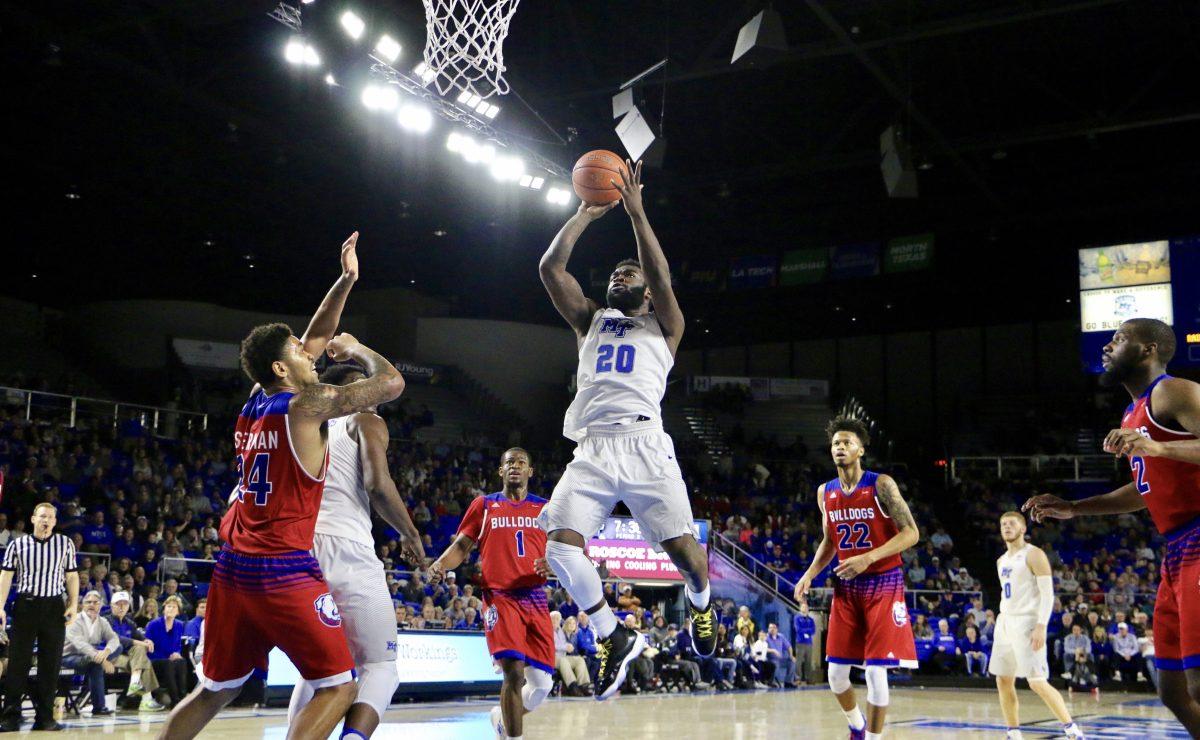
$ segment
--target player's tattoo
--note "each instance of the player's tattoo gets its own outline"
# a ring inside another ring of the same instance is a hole
[[[898,528],[902,529],[909,526],[916,527],[915,522],[907,505],[901,495],[898,487],[894,480],[889,477],[882,476],[877,481],[876,490],[880,504],[887,514],[891,517]]]
[[[315,384],[302,390],[292,402],[291,408],[300,414],[325,419],[335,418],[367,409],[392,400],[400,394],[394,383],[402,377],[392,364],[373,351],[361,346],[354,359],[363,363],[371,376],[344,386],[336,386],[324,384]]]

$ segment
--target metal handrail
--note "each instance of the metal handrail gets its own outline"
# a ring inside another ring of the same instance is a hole
[[[1084,479],[1081,475],[1082,466],[1091,464],[1097,467],[1111,466],[1114,473],[1121,472],[1121,458],[1111,455],[1081,455],[1058,454],[1054,455],[1011,455],[957,456],[950,459],[947,471],[948,477],[957,478],[959,467],[964,463],[985,463],[990,467],[994,465],[996,478],[1004,479],[1007,471],[1011,476],[1012,471],[1019,470],[1039,475],[1043,473],[1063,472],[1063,466],[1069,466],[1070,475],[1060,479],[1079,481]]]
[[[200,412],[134,403],[124,403],[108,399],[103,399],[4,386],[0,386],[0,394],[23,394],[25,398],[25,421],[33,421],[33,401],[35,396],[51,398],[66,399],[70,401],[68,426],[72,428],[76,427],[80,402],[103,404],[112,406],[112,417],[114,427],[120,422],[122,407],[149,414],[149,420],[143,419],[144,424],[149,421],[148,425],[156,434],[163,414],[173,414],[185,417],[193,417],[199,420],[202,430],[207,430],[208,422],[208,414]]]
[[[760,560],[723,534],[712,531],[712,541],[718,551],[730,558],[731,562],[740,567],[755,580],[781,598],[791,609],[798,610],[799,606],[792,598],[796,584],[768,567]],[[749,562],[749,566],[739,561],[737,555],[741,555],[743,559]],[[764,570],[770,574],[766,578],[759,573]],[[732,552],[725,552],[722,547],[726,548]]]

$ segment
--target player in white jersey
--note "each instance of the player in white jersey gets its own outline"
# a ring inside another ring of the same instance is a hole
[[[1059,692],[1048,683],[1049,674],[1046,645],[1046,631],[1052,611],[1054,599],[1051,569],[1046,555],[1040,548],[1025,542],[1026,523],[1022,514],[1011,510],[1000,517],[1000,533],[1008,550],[996,560],[1001,589],[1001,606],[995,629],[989,672],[996,676],[1002,713],[1008,728],[1006,738],[1021,738],[1018,699],[1015,687],[1015,678],[1023,678],[1063,725],[1063,732],[1069,738],[1084,738],[1083,734],[1074,722]]]
[[[389,435],[385,422],[372,410],[328,421],[329,464],[314,536],[314,551],[340,615],[354,661],[358,684],[357,698],[346,715],[341,738],[372,736],[400,681],[396,669],[396,622],[383,564],[375,553],[371,522],[372,509],[400,533],[402,554],[411,563],[418,566],[425,561],[420,537],[390,474],[386,457]],[[331,365],[321,376],[321,382],[333,385],[346,385],[366,377],[362,369],[354,364]],[[289,725],[312,696],[313,688],[303,679],[294,689],[289,707]]]
[[[602,700],[614,694],[624,678],[627,664],[643,651],[645,637],[620,624],[603,597],[601,580],[584,550],[586,540],[596,534],[619,500],[627,504],[645,539],[658,551],[666,552],[684,577],[695,649],[703,656],[715,650],[716,632],[710,600],[706,554],[694,537],[691,507],[671,439],[663,430],[660,404],[684,327],[684,318],[671,286],[668,264],[643,208],[640,161],[630,175],[615,183],[634,229],[639,259],[620,262],[612,274],[607,293],[607,309],[587,297],[566,266],[575,243],[589,224],[616,206],[581,206],[556,236],[540,262],[539,272],[555,306],[578,336],[577,394],[564,419],[564,435],[578,443],[572,462],[566,468],[538,522],[548,534],[547,560],[576,603],[588,613],[600,639],[601,662],[595,697]]]

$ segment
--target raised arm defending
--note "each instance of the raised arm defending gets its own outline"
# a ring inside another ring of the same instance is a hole
[[[315,384],[304,388],[292,400],[289,412],[299,419],[309,419],[322,421],[369,409],[397,398],[403,391],[405,383],[402,376],[388,360],[360,343],[352,335],[343,333],[335,337],[328,343],[327,354],[338,363],[353,360],[364,366],[370,377],[342,386]]]
[[[319,357],[324,351],[331,338],[335,335],[349,292],[358,278],[359,268],[356,253],[356,245],[359,234],[355,230],[341,246],[341,275],[328,292],[310,321],[301,339],[304,350],[315,357]]]

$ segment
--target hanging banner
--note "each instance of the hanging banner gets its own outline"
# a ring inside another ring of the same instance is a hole
[[[726,270],[723,266],[705,263],[688,263],[686,267],[686,285],[690,290],[702,292],[714,292],[723,290],[725,286]]]
[[[777,267],[776,257],[772,255],[753,255],[734,259],[731,264],[729,283],[730,289],[744,289],[765,288],[774,286]]]
[[[177,338],[172,338],[172,345],[181,362],[187,366],[220,369],[240,369],[240,348],[238,344],[231,343]]]
[[[888,273],[911,271],[925,269],[932,267],[934,248],[934,233],[922,234],[895,238],[888,242],[884,259],[884,271]]]
[[[780,264],[780,285],[787,286],[817,283],[826,279],[829,269],[829,250],[825,248],[811,248],[790,251],[785,253]]]
[[[872,242],[834,246],[830,251],[830,276],[834,279],[846,279],[878,276],[880,267],[879,260],[880,247],[879,243]]]

